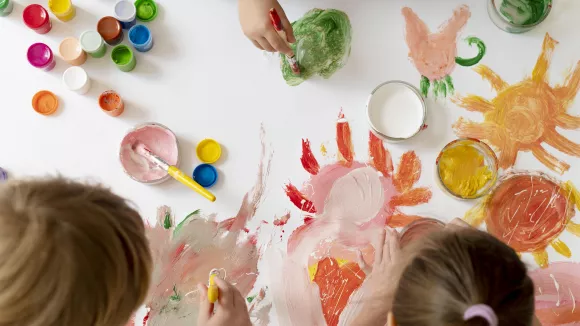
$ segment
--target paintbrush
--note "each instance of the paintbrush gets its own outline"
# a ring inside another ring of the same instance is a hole
[[[209,200],[213,202],[216,200],[216,197],[210,192],[204,188],[191,178],[185,174],[175,166],[171,165],[166,162],[161,158],[155,154],[141,142],[136,142],[132,147],[133,151],[153,163],[160,168],[165,171],[170,175],[176,180],[187,186]]]
[[[273,26],[278,33],[284,41],[288,43],[287,36],[281,21],[280,17],[277,12],[275,8],[271,8],[269,13],[271,22]],[[301,72],[295,55],[292,56],[286,55],[286,59],[294,75],[300,75]]]

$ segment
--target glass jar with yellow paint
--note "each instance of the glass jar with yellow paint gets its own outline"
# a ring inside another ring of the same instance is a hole
[[[497,181],[498,173],[498,161],[496,156],[492,149],[486,144],[476,139],[466,138],[461,138],[448,143],[441,151],[436,161],[436,175],[437,182],[445,192],[459,199],[474,199],[479,198],[487,194],[493,187]]]

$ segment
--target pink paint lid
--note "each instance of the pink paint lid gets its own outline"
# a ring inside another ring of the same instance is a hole
[[[26,25],[31,28],[36,29],[44,25],[49,19],[48,13],[45,8],[37,4],[33,4],[26,7],[23,12],[23,19]]]
[[[42,68],[50,64],[53,60],[53,53],[49,46],[43,43],[35,43],[30,46],[27,53],[27,58],[31,65],[38,68]]]

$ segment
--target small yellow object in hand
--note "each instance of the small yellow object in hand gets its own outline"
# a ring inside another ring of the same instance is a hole
[[[219,294],[218,288],[216,284],[215,283],[215,279],[219,274],[219,273],[217,269],[212,269],[209,274],[208,298],[209,303],[214,303],[218,300]]]

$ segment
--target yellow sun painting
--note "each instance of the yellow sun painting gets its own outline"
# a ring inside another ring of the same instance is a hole
[[[468,110],[483,113],[485,121],[480,123],[467,120],[462,117],[452,126],[458,137],[469,137],[484,140],[495,148],[499,155],[499,165],[503,169],[514,166],[519,151],[531,151],[540,162],[549,168],[561,174],[569,169],[570,165],[549,153],[541,144],[544,143],[564,153],[574,156],[580,156],[580,145],[571,141],[560,134],[555,128],[572,129],[580,129],[580,118],[566,113],[580,88],[580,62],[567,76],[563,85],[551,87],[548,82],[548,70],[553,52],[558,42],[546,34],[540,55],[531,76],[516,84],[510,85],[487,66],[480,65],[473,69],[491,84],[497,95],[492,101],[476,95],[460,96],[452,98],[453,103]]]

